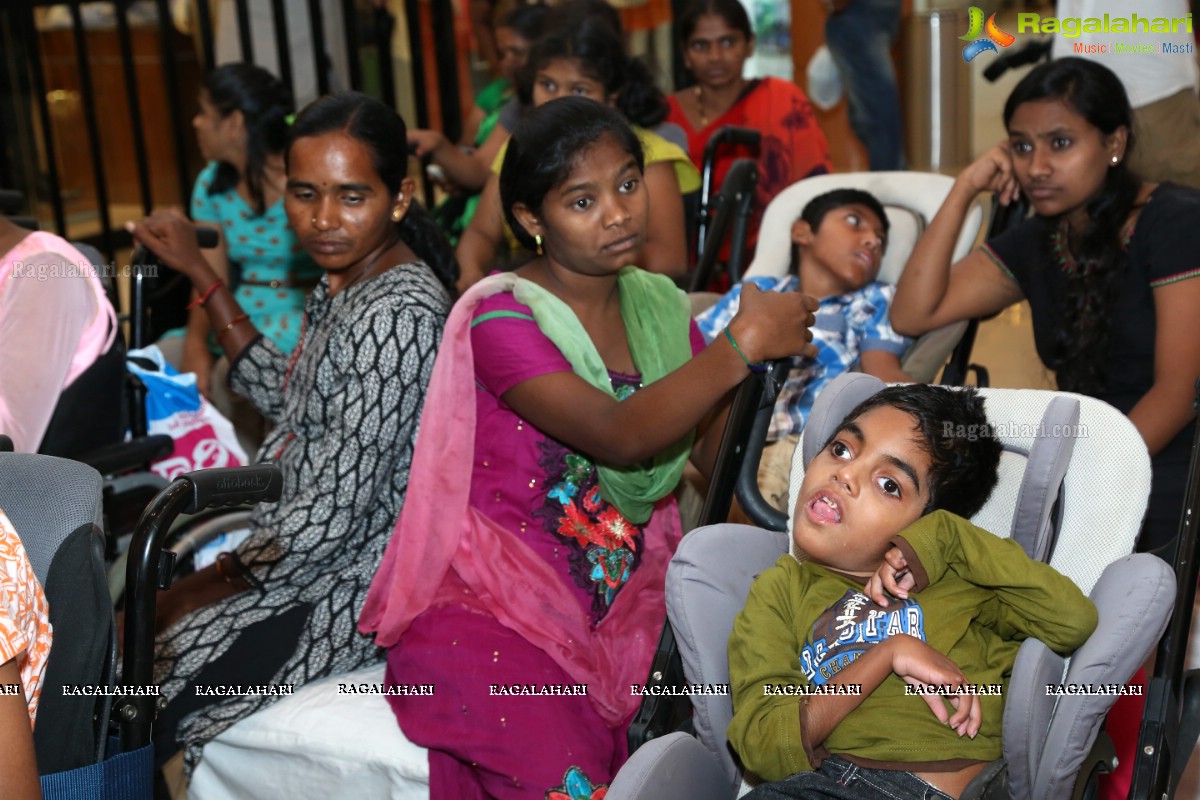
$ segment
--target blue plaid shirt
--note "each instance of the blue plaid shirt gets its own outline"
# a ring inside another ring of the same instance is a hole
[[[854,292],[821,299],[813,329],[813,341],[818,350],[817,358],[795,358],[775,406],[768,436],[769,441],[800,433],[818,393],[835,377],[856,367],[863,352],[880,350],[901,356],[911,341],[893,331],[888,318],[888,309],[895,292],[895,286],[874,282]],[[737,313],[742,285],[738,283],[712,307],[696,317],[697,324],[708,343],[719,335]],[[781,278],[757,277],[748,279],[764,291],[797,291],[798,279],[794,275]]]

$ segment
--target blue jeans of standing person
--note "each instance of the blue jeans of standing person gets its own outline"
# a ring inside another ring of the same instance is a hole
[[[795,774],[784,781],[761,785],[741,800],[953,800],[947,795],[909,772],[865,768],[855,765],[836,755],[824,758],[819,770]]]
[[[830,15],[826,23],[826,43],[838,68],[847,97],[850,123],[855,133],[867,148],[871,170],[902,170],[906,168],[903,139],[903,128],[898,87],[891,51],[899,32],[902,0],[852,0],[843,11]]]

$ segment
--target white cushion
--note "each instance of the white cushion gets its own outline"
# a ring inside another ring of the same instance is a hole
[[[236,797],[329,797],[388,798],[392,800],[427,800],[429,771],[427,751],[407,741],[383,695],[339,694],[338,684],[382,684],[385,666],[381,663],[350,673],[325,679],[300,687],[296,693],[238,722],[207,745],[189,787],[189,799],[214,800]]]

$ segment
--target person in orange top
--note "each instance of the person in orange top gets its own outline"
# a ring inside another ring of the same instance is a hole
[[[761,131],[762,139],[757,158],[759,177],[754,215],[748,232],[747,247],[752,253],[764,207],[784,188],[806,177],[832,172],[832,163],[827,140],[817,123],[811,103],[803,91],[792,82],[776,78],[748,79],[743,77],[745,61],[753,53],[755,38],[748,14],[738,0],[693,0],[677,21],[684,49],[684,62],[697,81],[696,85],[679,91],[669,97],[670,111],[666,121],[680,125],[688,136],[688,151],[697,168],[703,168],[704,150],[713,134],[723,126],[739,126]],[[754,153],[742,145],[722,148],[714,165],[713,193],[720,187],[732,163],[739,158],[754,158]]]
[[[22,543],[7,516],[0,509],[0,740],[6,744],[0,751],[0,796],[7,798],[41,798],[32,734],[44,671],[50,648],[52,636],[45,596],[29,561]]]

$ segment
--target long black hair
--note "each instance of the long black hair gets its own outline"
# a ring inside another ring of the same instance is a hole
[[[367,146],[376,172],[393,197],[399,192],[408,169],[408,155],[405,123],[395,111],[369,96],[356,92],[341,92],[320,97],[307,106],[296,118],[290,130],[285,155],[290,152],[291,146],[297,139],[334,132],[342,132]],[[412,198],[408,211],[397,225],[400,236],[423,261],[431,267],[439,279],[453,294],[459,271],[453,250],[438,227],[416,198]]]
[[[626,53],[621,35],[603,15],[568,13],[575,5],[557,10],[547,21],[545,32],[534,44],[527,63],[518,79],[518,98],[527,109],[532,103],[533,87],[536,73],[555,59],[576,59],[585,75],[602,84],[607,95],[616,95],[615,104],[629,122],[645,128],[653,127],[666,119],[669,109],[665,95],[658,89],[646,64]]]
[[[1123,127],[1128,131],[1124,155],[1118,164],[1109,167],[1101,191],[1087,203],[1088,221],[1074,257],[1080,268],[1068,271],[1063,316],[1055,336],[1054,352],[1048,365],[1056,372],[1059,388],[1091,395],[1104,390],[1111,315],[1128,261],[1122,237],[1125,224],[1137,200],[1142,180],[1127,166],[1134,147],[1131,106],[1122,83],[1111,70],[1094,61],[1069,56],[1038,66],[1022,79],[1007,100],[1004,111],[1006,129],[1020,104],[1058,98],[1106,137]],[[1050,237],[1043,244],[1052,260]],[[1051,226],[1058,226],[1059,220],[1049,220]]]
[[[247,135],[245,178],[250,193],[251,205],[257,216],[265,212],[263,177],[267,156],[284,152],[288,130],[287,118],[293,111],[291,96],[280,80],[265,69],[249,63],[232,63],[218,67],[210,72],[203,86],[209,102],[223,118],[236,111],[242,114]],[[226,162],[218,162],[215,178],[208,188],[208,195],[222,194],[236,188],[241,177],[234,166]]]
[[[640,170],[644,170],[644,157],[640,142],[624,118],[609,106],[581,97],[562,97],[544,104],[525,115],[510,138],[499,180],[501,199],[505,217],[518,240],[531,251],[535,246],[534,239],[516,219],[513,208],[518,203],[540,215],[546,193],[567,180],[579,157],[586,149],[606,136],[612,136],[619,146],[634,157]]]

